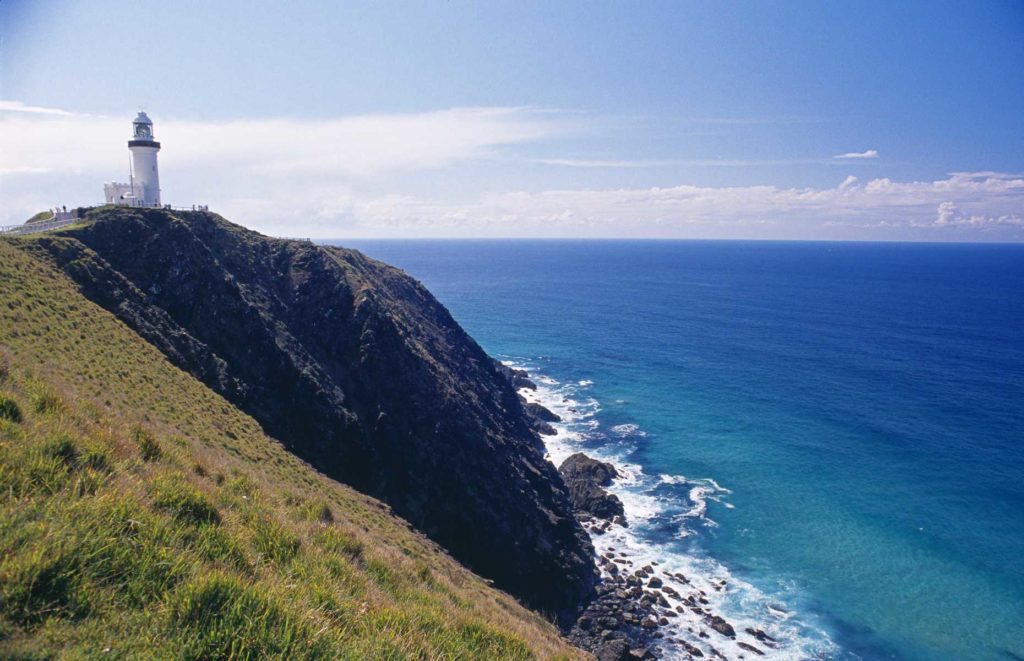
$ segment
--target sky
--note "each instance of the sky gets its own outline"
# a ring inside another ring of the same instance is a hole
[[[128,180],[127,142],[134,114],[143,107],[155,123],[163,202],[178,205],[206,204],[231,220],[272,235],[320,238],[579,237],[962,241],[1024,241],[1024,1],[686,2],[423,2],[67,0],[0,0],[0,224],[17,224],[42,208],[99,204],[104,182]]]

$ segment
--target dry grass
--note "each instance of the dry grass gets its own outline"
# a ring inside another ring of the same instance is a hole
[[[0,658],[90,658],[109,650],[103,658],[234,658],[469,659],[582,657],[559,638],[553,626],[463,568],[379,503],[321,476],[262,433],[257,423],[172,364],[108,313],[84,299],[62,275],[0,239]]]

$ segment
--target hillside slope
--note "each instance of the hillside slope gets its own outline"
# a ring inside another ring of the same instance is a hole
[[[104,207],[87,213],[82,227],[17,243],[22,249],[49,260],[70,275],[88,298],[108,309],[166,355],[258,421],[264,430],[324,473],[379,498],[470,567],[539,610],[567,615],[592,592],[595,576],[591,544],[572,514],[564,484],[549,462],[514,389],[489,358],[420,284],[399,271],[350,250],[269,238],[230,223],[215,214]]]
[[[168,360],[108,312],[85,299],[68,278],[41,261],[0,240],[0,646],[0,658],[122,658],[539,658],[579,656],[559,639],[555,628],[459,565],[442,550],[390,513],[386,505],[322,476],[263,433],[258,423]]]

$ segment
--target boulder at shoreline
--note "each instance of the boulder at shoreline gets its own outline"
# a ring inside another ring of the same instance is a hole
[[[576,453],[567,458],[559,468],[559,472],[569,491],[570,500],[577,513],[611,521],[616,517],[620,517],[620,522],[625,520],[623,504],[617,496],[608,493],[603,487],[608,486],[618,473],[612,464],[598,461],[581,453]]]

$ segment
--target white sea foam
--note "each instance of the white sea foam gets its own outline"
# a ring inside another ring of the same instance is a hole
[[[621,567],[635,570],[647,565],[656,567],[657,575],[683,598],[693,596],[705,611],[721,615],[735,627],[738,636],[732,640],[710,629],[704,616],[695,612],[680,599],[663,594],[672,606],[683,605],[683,610],[664,627],[663,651],[667,658],[686,658],[685,651],[672,637],[703,650],[706,658],[714,658],[711,646],[729,658],[753,655],[738,646],[739,641],[754,645],[764,653],[763,659],[823,659],[832,657],[837,650],[825,631],[782,604],[798,592],[792,585],[781,594],[768,594],[731,573],[728,568],[707,555],[699,546],[700,531],[717,525],[708,515],[710,502],[733,508],[727,499],[732,492],[712,479],[663,474],[650,477],[630,457],[646,434],[634,423],[611,426],[609,436],[601,433],[598,401],[580,392],[593,382],[562,383],[536,371],[536,365],[510,360],[507,365],[527,370],[538,388],[519,391],[528,401],[537,402],[558,415],[562,421],[552,424],[557,434],[544,437],[549,459],[557,466],[572,453],[583,451],[597,459],[613,463],[620,475],[609,488],[623,503],[629,526],[612,525],[605,534],[591,536],[598,555],[613,553],[630,564]],[[745,632],[747,628],[762,630],[778,642],[760,642]],[[659,543],[667,525],[676,527],[673,539]]]
[[[643,432],[638,425],[629,423],[612,426],[610,429],[613,433],[623,437],[630,436],[638,436],[642,437],[646,436],[646,432]]]

